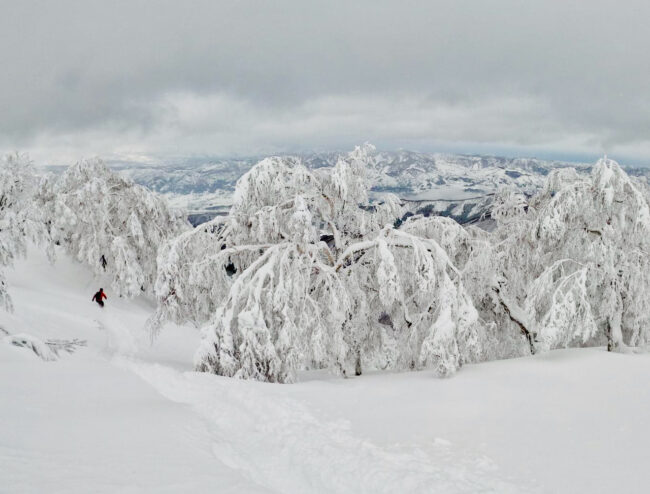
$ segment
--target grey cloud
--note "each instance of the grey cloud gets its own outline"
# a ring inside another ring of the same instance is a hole
[[[255,153],[268,149],[292,149],[304,146],[345,146],[353,138],[377,138],[380,145],[480,145],[582,152],[588,147],[637,149],[645,160],[650,138],[650,32],[646,27],[650,4],[638,1],[404,1],[231,1],[25,2],[0,0],[0,147],[88,152],[94,144],[98,153],[132,149],[152,153],[158,145],[179,152]]]

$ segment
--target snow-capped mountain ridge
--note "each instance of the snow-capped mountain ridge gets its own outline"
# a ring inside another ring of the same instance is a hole
[[[409,151],[379,152],[375,153],[375,160],[368,173],[375,191],[399,192],[406,197],[446,185],[459,185],[474,195],[493,191],[496,186],[514,185],[520,188],[537,188],[542,178],[556,167],[574,167],[585,171],[591,168],[588,164],[541,160],[534,158],[508,158],[488,156],[457,155],[440,153],[428,154]],[[226,159],[183,160],[173,164],[145,165],[128,162],[117,162],[109,163],[113,168],[138,183],[165,194],[200,194],[232,191],[237,179],[260,160],[259,156],[248,158]],[[329,152],[298,155],[305,165],[313,169],[334,166],[342,153]]]
[[[450,216],[462,222],[478,218],[489,204],[491,195],[502,188],[513,188],[528,195],[537,191],[550,171],[557,168],[575,168],[581,173],[587,173],[592,169],[590,164],[543,160],[535,158],[512,158],[477,155],[460,155],[444,153],[422,153],[404,150],[376,152],[374,161],[367,171],[373,197],[389,192],[407,201],[409,211]],[[166,196],[173,206],[187,210],[193,223],[200,223],[229,210],[236,181],[262,158],[254,156],[247,158],[186,158],[170,164],[115,161],[107,163],[123,176]],[[342,153],[334,152],[300,154],[301,159],[308,168],[315,169],[334,166]],[[631,175],[650,176],[650,169],[629,169]]]

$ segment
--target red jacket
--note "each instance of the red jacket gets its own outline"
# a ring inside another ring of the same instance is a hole
[[[107,298],[106,294],[102,291],[100,292],[98,292],[93,296],[92,301],[100,301],[103,299],[107,299]]]

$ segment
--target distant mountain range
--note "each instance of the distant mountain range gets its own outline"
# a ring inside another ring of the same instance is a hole
[[[526,194],[533,194],[543,183],[546,175],[554,168],[572,167],[583,173],[588,173],[591,168],[590,164],[540,160],[533,158],[506,158],[502,157],[442,154],[429,154],[407,151],[381,152],[376,153],[375,165],[367,171],[373,198],[379,199],[382,193],[391,192],[402,198],[410,214],[438,214],[452,217],[461,223],[476,222],[489,210],[492,194],[505,187],[514,188]],[[186,209],[193,224],[197,224],[228,211],[237,180],[262,157],[230,159],[193,158],[160,165],[151,165],[129,162],[109,162],[110,166],[122,175],[166,196],[173,206]],[[331,152],[300,155],[306,167],[315,168],[334,166],[341,153]],[[627,168],[631,175],[650,177],[650,168]]]

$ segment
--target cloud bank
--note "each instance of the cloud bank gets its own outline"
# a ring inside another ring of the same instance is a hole
[[[648,2],[468,0],[442,1],[232,1],[24,2],[0,0],[0,150],[29,150],[39,161],[60,162],[95,154],[114,156],[211,154],[246,155],[346,147],[367,139],[384,148],[407,147],[411,149],[586,157],[606,152],[640,163],[650,163],[650,31],[647,27],[650,10]]]

